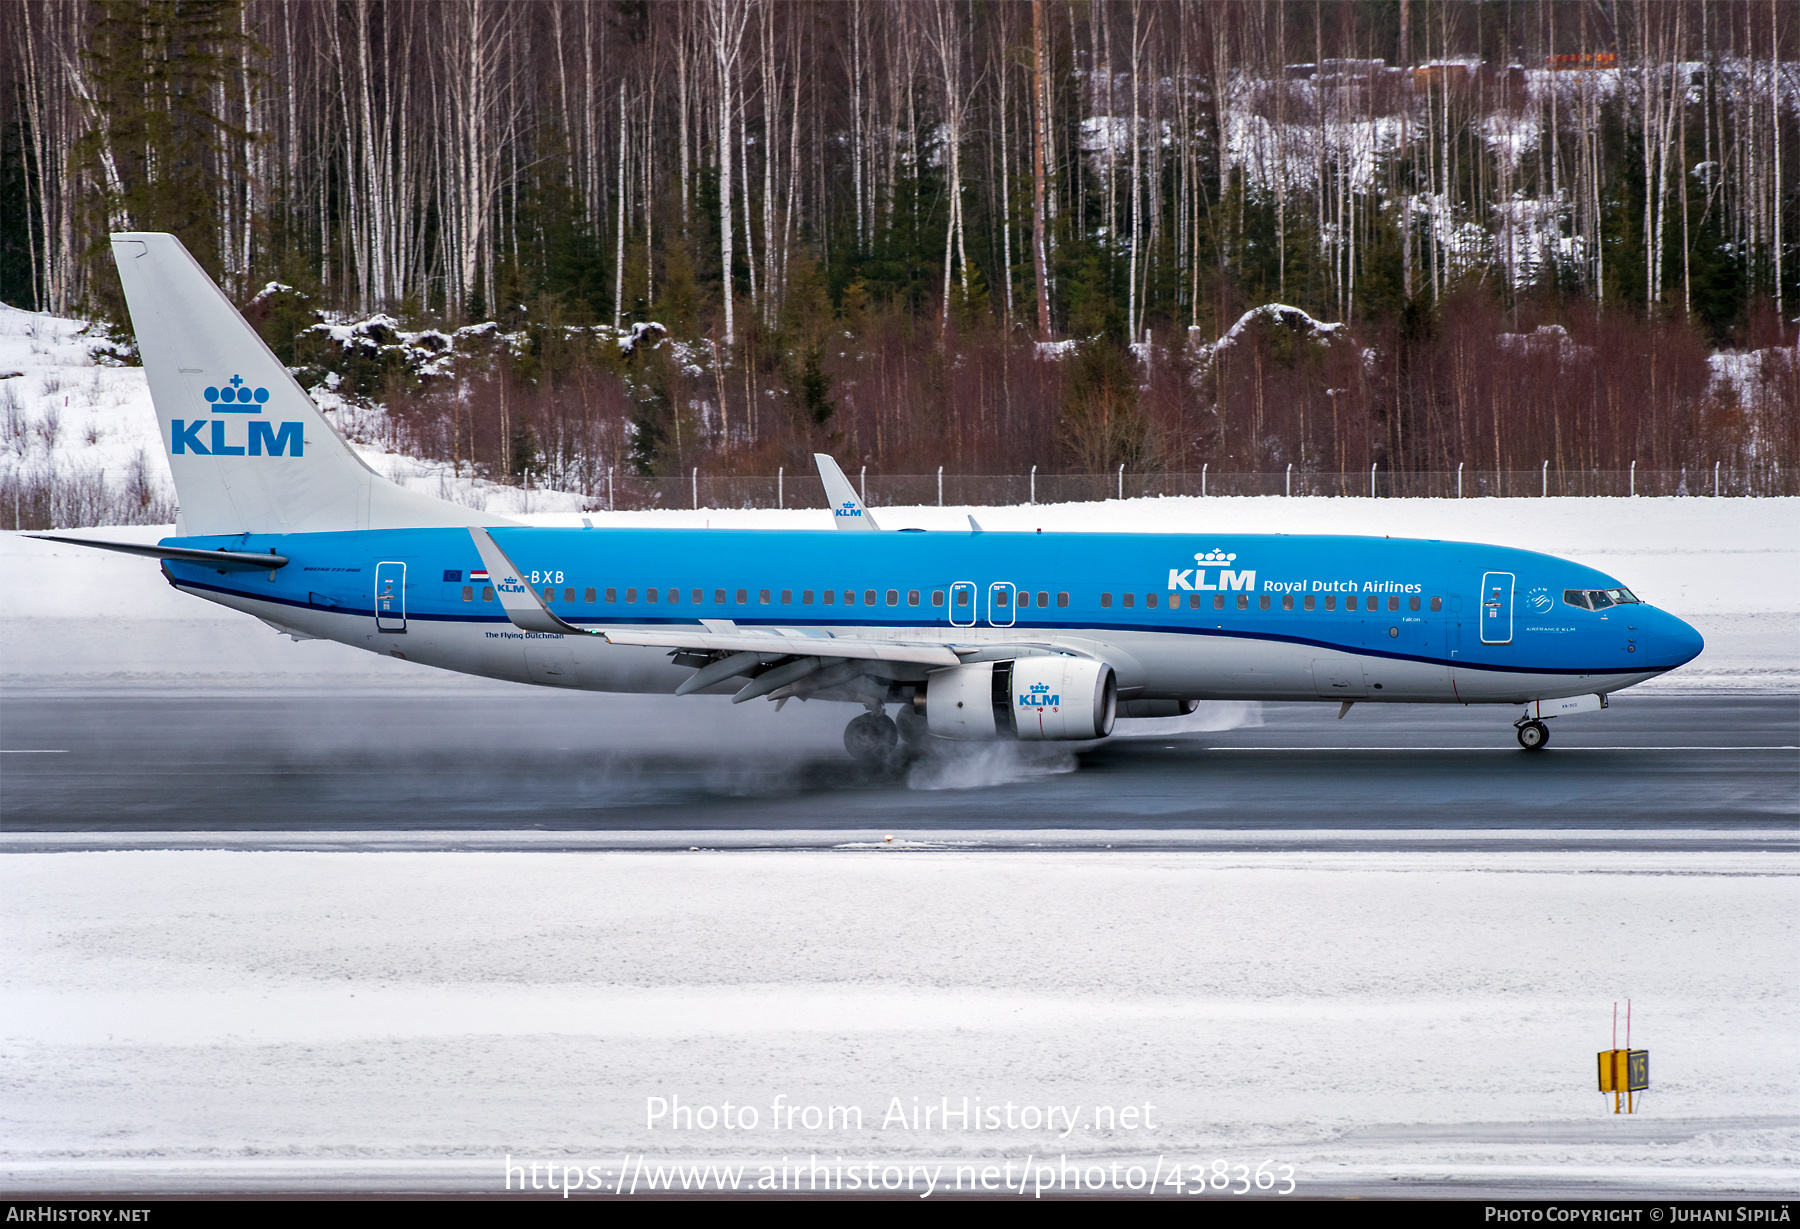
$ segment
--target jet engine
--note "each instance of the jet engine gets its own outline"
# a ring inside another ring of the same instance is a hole
[[[958,740],[1017,739],[1021,741],[1094,740],[1111,734],[1118,706],[1116,678],[1110,665],[1085,658],[1045,655],[1002,661],[973,663],[932,672],[923,691],[928,731],[936,737]]]

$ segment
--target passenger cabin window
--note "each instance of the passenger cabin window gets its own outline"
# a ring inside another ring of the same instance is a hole
[[[1125,608],[1133,608],[1135,600],[1135,595],[1131,593],[1126,593],[1122,595],[1122,603]]]
[[[1442,600],[1440,596],[1433,596],[1430,600],[1430,610],[1434,612],[1440,611],[1442,606]]]
[[[1153,609],[1157,607],[1158,603],[1158,595],[1154,593],[1147,593],[1145,596],[1145,607],[1148,609]]]
[[[835,602],[835,590],[826,590],[822,592],[823,605],[833,605]]]
[[[645,592],[645,598],[647,603],[657,603],[659,595],[658,590],[654,588],[648,588]]]
[[[1066,592],[1058,592],[1056,605],[1057,603],[1058,608],[1065,608],[1069,606],[1070,595]]]
[[[611,604],[617,601],[617,588],[607,588],[605,591],[605,602]]]
[[[781,594],[781,604],[785,605],[792,604],[793,591],[789,590],[783,590]]]
[[[897,590],[891,589],[886,592],[886,604],[891,607],[898,605],[899,599],[899,595]]]
[[[543,598],[548,603],[553,603],[556,599],[556,590],[551,586],[543,591]]]
[[[935,607],[943,607],[945,603],[945,595],[944,591],[933,591],[932,598],[932,605]]]
[[[1284,611],[1290,611],[1294,609],[1294,600],[1292,594],[1284,594],[1282,597],[1282,602],[1281,606]]]
[[[1192,593],[1188,595],[1187,604],[1190,609],[1200,609],[1202,604],[1200,595],[1197,593]]]
[[[1259,596],[1259,608],[1264,611],[1271,609],[1271,597],[1266,594]]]
[[[1103,609],[1107,609],[1111,608],[1113,601],[1113,595],[1109,593],[1102,593],[1100,600],[1100,605]]]
[[[748,590],[741,588],[736,591],[736,604],[743,605],[748,603]]]
[[[1039,591],[1037,594],[1037,607],[1042,608],[1049,606],[1049,594],[1045,591]]]
[[[584,590],[584,601],[589,604],[596,602],[597,593],[596,589],[591,587]]]
[[[1358,607],[1358,600],[1356,596],[1352,595],[1346,598],[1345,607],[1346,611],[1355,611]]]
[[[802,592],[802,605],[812,605],[814,601],[814,591],[809,589]]]
[[[1316,608],[1316,595],[1309,594],[1304,597],[1304,608],[1308,611],[1314,611]]]
[[[864,591],[863,604],[866,606],[875,606],[877,603],[877,591],[872,589]]]
[[[473,587],[466,585],[462,587],[461,596],[463,601],[468,602],[472,601],[473,597]]]
[[[847,606],[852,606],[856,604],[856,593],[852,590],[846,590],[844,593],[844,604]]]
[[[723,589],[716,589],[714,592],[714,603],[722,605],[727,603],[727,591]]]
[[[1028,608],[1032,605],[1031,594],[1029,591],[1020,591],[1018,594],[1018,602],[1017,604],[1019,608]]]
[[[1398,596],[1390,596],[1388,599],[1387,607],[1390,612],[1399,610],[1399,600]]]
[[[566,588],[564,592],[564,598],[565,602],[572,603],[576,601],[576,592],[574,588]]]
[[[920,591],[912,590],[908,592],[908,605],[916,607],[920,604]]]
[[[1213,609],[1223,609],[1225,605],[1225,600],[1223,594],[1215,594],[1213,598]]]
[[[482,590],[482,600],[485,602],[490,602],[494,600],[494,589],[490,586],[484,586]]]
[[[637,590],[634,588],[627,588],[626,593],[625,600],[627,604],[635,603],[637,598]]]
[[[670,604],[678,604],[680,599],[680,590],[672,587],[668,592],[668,600]]]
[[[1324,606],[1327,611],[1335,610],[1336,606],[1336,599],[1335,595],[1326,595],[1324,599]]]
[[[759,591],[759,598],[760,604],[766,605],[771,603],[771,591],[767,589],[763,589]]]
[[[704,598],[704,590],[696,588],[691,591],[691,602],[696,605],[703,604]]]
[[[1236,599],[1237,609],[1246,611],[1249,607],[1249,595],[1244,593],[1239,593]]]

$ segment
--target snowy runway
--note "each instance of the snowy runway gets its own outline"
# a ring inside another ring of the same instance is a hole
[[[1389,1180],[1544,1186],[1618,1181],[1669,1189],[1783,1191],[1800,1181],[1800,1068],[1792,1042],[1800,1027],[1800,864],[1791,853],[1585,851],[1546,853],[1415,852],[944,853],[884,850],[762,853],[18,853],[0,860],[5,927],[0,1182],[11,1189],[230,1186],[498,1189],[503,1156],[614,1167],[624,1155],[749,1161],[816,1153],[883,1163],[1054,1155],[1282,1161],[1317,1190]],[[1615,1120],[1593,1090],[1593,1053],[1609,1045],[1612,999],[1634,999],[1634,1046],[1651,1050],[1655,1080],[1642,1117]],[[1074,1126],[972,1129],[895,1125],[891,1110],[961,1100],[1064,1107]],[[645,1120],[652,1098],[763,1107],[756,1130],[672,1130]],[[859,1108],[862,1127],[778,1130],[768,1124],[778,1096],[788,1104]],[[1155,1106],[1130,1130],[1116,1111]]]

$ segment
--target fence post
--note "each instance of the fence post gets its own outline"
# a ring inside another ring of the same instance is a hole
[[[861,468],[860,481],[860,498],[865,507],[867,506],[866,475],[867,467],[865,463]]]
[[[937,470],[937,488],[938,506],[943,507],[943,472],[944,468],[941,464]]]
[[[1291,489],[1292,463],[1288,463],[1286,467],[1285,497],[1291,497]]]
[[[694,510],[698,510],[697,466],[692,469],[692,497]]]
[[[784,508],[784,467],[778,467],[778,509]]]
[[[1457,470],[1456,486],[1457,498],[1460,499],[1463,497],[1463,473],[1464,463],[1459,462]]]
[[[1125,467],[1122,462],[1118,468],[1118,497],[1121,501],[1124,499],[1123,486],[1123,475]]]
[[[1035,464],[1031,467],[1029,494],[1028,503],[1035,505],[1035,479],[1037,467]]]
[[[1714,472],[1714,489],[1713,494],[1715,498],[1719,497],[1719,486],[1720,462],[1716,461]]]
[[[1370,478],[1370,495],[1371,499],[1376,498],[1376,474],[1378,462],[1371,465]]]
[[[1635,498],[1635,477],[1636,461],[1634,460],[1630,463],[1629,478],[1629,496]]]
[[[616,510],[615,506],[614,489],[613,466],[607,466],[608,512]]]
[[[1207,497],[1207,475],[1208,463],[1203,463],[1202,476],[1202,497]]]
[[[1543,462],[1541,480],[1541,497],[1547,497],[1547,476],[1548,462],[1547,459]]]

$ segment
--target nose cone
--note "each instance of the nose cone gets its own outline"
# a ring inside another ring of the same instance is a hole
[[[1657,660],[1663,669],[1673,669],[1686,664],[1700,655],[1704,648],[1704,639],[1695,628],[1675,616],[1658,611]]]

